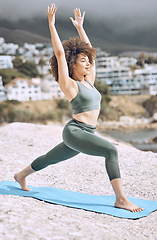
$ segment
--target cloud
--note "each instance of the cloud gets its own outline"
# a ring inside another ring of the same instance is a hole
[[[90,0],[91,1],[85,0],[56,0],[55,3],[57,7],[57,17],[69,17],[73,15],[73,9],[77,7],[78,8],[82,9],[82,11],[86,11],[86,17],[90,20],[97,21],[99,18],[104,20],[109,19],[113,23],[111,24],[122,23],[125,25],[125,20],[130,26],[134,26],[135,21],[138,26],[142,25],[156,23],[156,18],[157,0],[94,0],[96,1]],[[1,19],[16,20],[23,18],[27,19],[35,17],[46,17],[46,10],[48,5],[50,6],[53,2],[50,0],[29,0],[25,1],[21,0],[0,0],[0,13]]]

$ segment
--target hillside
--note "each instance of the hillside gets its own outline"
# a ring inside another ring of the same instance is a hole
[[[119,53],[125,51],[157,51],[157,46],[156,41],[157,35],[156,26],[152,26],[151,28],[141,29],[140,30],[135,28],[131,30],[126,30],[122,31],[120,26],[116,26],[109,22],[97,21],[92,23],[87,20],[84,25],[88,35],[90,38],[93,46],[102,48],[102,49],[114,54]],[[36,18],[27,20],[23,19],[15,22],[10,22],[6,20],[1,19],[0,24],[0,36],[6,38],[6,42],[12,42],[22,44],[26,41],[31,43],[36,42],[50,42],[50,35],[48,27],[48,23],[46,18]],[[68,18],[67,20],[59,18],[56,22],[56,26],[59,33],[61,40],[69,39],[69,37],[73,37],[77,35],[76,31]]]
[[[45,37],[34,33],[29,32],[29,31],[18,29],[10,29],[2,27],[0,27],[0,36],[4,38],[7,43],[11,42],[14,43],[19,44],[21,47],[25,42],[30,43],[39,43],[37,42],[44,43],[50,43],[50,38]]]
[[[122,95],[120,96],[111,96],[111,100],[110,105],[117,109],[119,109],[120,112],[121,110],[122,115],[129,116],[140,117],[145,116],[146,118],[146,111],[142,104],[145,100],[149,99],[151,97],[148,95],[130,95],[132,96],[126,95],[122,96]]]
[[[46,124],[50,122],[63,122],[72,117],[72,110],[67,100],[57,99],[55,100],[32,101],[26,102],[11,101],[1,102],[0,105],[1,116],[0,119],[0,123],[9,122],[38,122]],[[105,123],[107,120],[114,121],[118,121],[121,116],[127,116],[137,118],[147,118],[147,113],[145,109],[141,104],[147,99],[151,97],[147,96],[110,96],[111,100],[108,105],[102,103],[103,115],[100,111],[99,119]],[[104,107],[106,109],[103,109],[103,105]]]

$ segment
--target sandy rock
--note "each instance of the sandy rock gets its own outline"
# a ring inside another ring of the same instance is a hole
[[[152,117],[152,121],[157,122],[157,112],[155,112]]]
[[[144,240],[148,239],[155,240],[157,235],[156,221],[157,219],[157,212],[152,213],[147,217],[136,220],[121,219],[104,214],[100,214],[79,209],[71,208],[47,203],[31,198],[15,196],[0,195],[0,239],[5,240],[51,240],[55,239],[76,240],[126,240]],[[0,181],[13,181],[13,175],[31,163],[37,157],[45,153],[62,141],[62,133],[63,125],[53,124],[48,126],[44,125],[24,123],[12,123],[0,128],[0,173]],[[114,194],[105,169],[105,161],[103,157],[99,157],[91,156],[80,153],[79,155],[66,161],[46,168],[29,176],[27,180],[27,184],[37,186],[52,186],[68,190],[92,194],[107,195],[114,195]],[[117,147],[119,155],[119,161],[123,182],[124,190],[127,196],[135,197],[143,199],[153,200],[157,200],[157,177],[156,173],[157,159],[157,154],[150,152],[143,152],[129,145],[109,137],[104,138],[113,143]],[[95,134],[103,138],[105,137],[97,132]]]

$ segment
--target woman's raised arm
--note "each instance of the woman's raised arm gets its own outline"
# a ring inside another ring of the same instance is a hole
[[[80,38],[82,41],[88,43],[92,48],[92,46],[88,37],[83,27],[84,18],[85,14],[85,10],[82,15],[81,17],[81,13],[80,9],[76,9],[78,8],[74,9],[74,11],[75,21],[71,16],[70,18],[73,24],[76,28],[80,37]]]
[[[91,43],[83,27],[84,18],[85,14],[85,13],[84,11],[81,17],[81,13],[80,9],[76,9],[78,8],[74,9],[74,11],[75,21],[71,16],[70,18],[73,24],[76,28],[80,38],[82,41],[87,43],[92,47]],[[90,73],[84,78],[87,80],[88,80],[94,84],[95,80],[96,72],[95,63],[95,59],[93,59],[93,64],[92,62],[90,69]]]
[[[64,54],[64,50],[60,39],[58,35],[57,31],[55,27],[55,14],[57,9],[56,8],[55,4],[51,4],[53,5],[50,7],[48,5],[47,11],[48,17],[49,27],[51,35],[51,37],[53,49],[55,53],[56,57],[61,54]]]
[[[55,55],[57,59],[58,67],[59,83],[60,87],[63,92],[67,90],[65,89],[68,89],[69,83],[70,82],[69,77],[69,72],[66,59],[65,56],[65,52],[61,41],[58,35],[55,25],[55,18],[56,8],[55,4],[52,4],[52,6],[47,8],[47,12],[48,16],[49,25],[51,36],[52,44]]]

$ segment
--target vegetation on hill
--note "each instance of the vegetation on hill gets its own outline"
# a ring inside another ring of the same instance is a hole
[[[54,99],[52,100],[33,101],[25,102],[21,102],[14,100],[0,102],[0,123],[9,122],[32,122],[36,123],[36,122],[44,124],[48,123],[50,121],[57,122],[61,122],[72,117],[72,111],[71,107],[69,103],[66,99]],[[99,115],[99,119],[103,121],[110,120],[119,120],[119,116],[129,116],[142,117],[142,116],[146,117],[146,111],[142,105],[149,97],[145,96],[141,97],[142,96],[108,96],[104,94],[102,97],[101,106],[101,110]],[[96,84],[100,87],[102,85]],[[103,88],[100,89],[104,92]]]
[[[143,105],[147,112],[149,117],[153,116],[154,113],[157,112],[157,94],[156,96],[152,96],[148,99],[145,101],[144,101]]]
[[[13,64],[14,68],[12,69],[0,69],[0,76],[2,76],[3,82],[4,85],[8,83],[13,79],[18,77],[27,78],[33,78],[39,76],[39,73],[36,67],[36,64],[32,62],[28,61],[27,60],[24,64],[21,59],[21,58],[18,57],[13,60]]]
[[[157,64],[157,57],[148,56],[144,53],[141,53],[138,59],[137,60],[137,65],[141,67],[144,67],[145,64]]]
[[[16,69],[0,69],[0,76],[2,76],[4,86],[5,85],[9,83],[9,82],[15,78],[19,77],[24,78],[28,78],[28,76],[27,76],[23,73],[20,72]]]
[[[9,100],[2,102],[0,102],[0,123],[9,122],[9,123],[14,122],[37,122],[45,124],[49,121],[60,122],[61,122],[66,118],[70,118],[72,114],[72,110],[67,100],[63,99],[55,99],[53,100],[33,101],[25,102],[21,102],[14,100]]]

